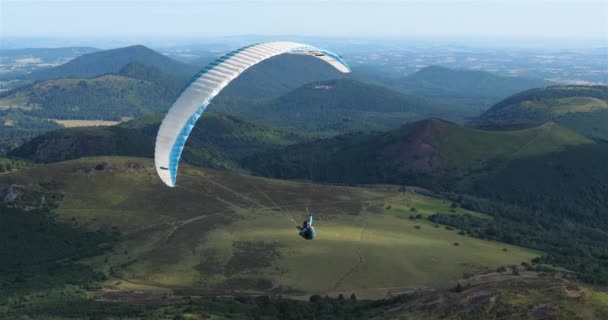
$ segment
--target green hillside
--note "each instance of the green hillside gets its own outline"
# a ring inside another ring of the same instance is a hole
[[[329,135],[361,130],[379,130],[398,127],[405,122],[418,120],[430,117],[440,117],[460,121],[472,113],[456,106],[433,102],[417,97],[402,94],[382,86],[374,85],[348,79],[340,79],[307,84],[276,99],[262,101],[232,100],[221,96],[209,106],[214,110],[224,110],[241,114],[249,118],[267,122],[274,125],[293,129],[304,132]]]
[[[608,175],[605,164],[608,160],[608,143],[595,141],[552,123],[516,131],[487,131],[464,127],[438,120],[426,120],[385,133],[343,135],[328,139],[293,145],[276,153],[252,156],[243,163],[246,167],[261,175],[284,178],[354,184],[383,183],[424,186],[450,195],[463,206],[493,215],[500,223],[493,225],[474,220],[455,220],[438,215],[433,219],[466,229],[473,234],[545,250],[554,255],[547,260],[580,272],[579,276],[590,281],[608,283],[608,270],[603,263],[608,242],[608,216],[601,214],[608,211],[608,202],[606,198]]]
[[[26,159],[37,162],[56,162],[88,156],[107,155],[119,155],[130,156],[153,157],[154,141],[151,137],[143,135],[137,131],[118,126],[81,127],[60,129],[43,134],[27,142],[21,146],[9,152],[8,156]]]
[[[501,101],[479,117],[475,122],[480,123],[503,124],[518,123],[539,123],[552,121],[587,135],[608,139],[608,90],[607,86],[553,86],[542,89],[533,89],[519,93]]]
[[[121,121],[124,117],[137,117],[152,112],[165,112],[188,77],[163,73],[157,68],[134,62],[126,65],[116,74],[110,74],[88,79],[62,79],[39,82],[5,92],[0,94],[0,154],[4,154],[8,151],[41,134],[62,127],[50,119],[103,120]]]
[[[33,161],[47,163],[100,155],[111,155],[134,156],[153,158],[154,142],[162,118],[161,114],[151,114],[146,116],[111,127],[85,127],[60,129],[43,134],[27,142],[9,153],[10,157],[16,157]],[[240,159],[254,153],[275,151],[282,147],[306,139],[303,135],[252,121],[230,114],[211,112],[206,112],[194,128],[188,141],[182,157],[185,162],[205,167],[244,172],[239,163]]]
[[[117,74],[124,76],[153,83],[157,85],[162,92],[162,95],[167,98],[174,98],[183,87],[186,82],[190,79],[189,75],[183,74],[176,74],[164,72],[160,69],[154,66],[138,62],[131,62],[119,70]]]
[[[116,74],[110,74],[88,79],[59,79],[40,82],[3,94],[0,98],[0,109],[20,110],[29,115],[41,118],[106,120],[119,120],[124,117],[136,117],[151,112],[165,112],[170,106],[186,78],[167,74],[156,68],[138,63],[130,63],[125,66]]]
[[[44,80],[64,78],[87,78],[96,77],[110,73],[116,73],[129,63],[137,62],[152,66],[166,73],[183,74],[193,75],[199,68],[176,61],[142,45],[134,45],[134,46],[94,52],[82,55],[64,64],[48,69],[37,70],[28,75],[28,79],[37,81]]]
[[[25,110],[28,114],[45,118],[106,120],[119,120],[123,117],[129,117],[141,115],[145,112],[167,110],[172,101],[160,93],[157,86],[153,83],[139,80],[119,75],[105,75],[96,78],[88,79],[71,79],[49,80],[31,85],[1,99],[0,104],[2,108]]]
[[[4,155],[8,151],[37,136],[51,130],[59,129],[61,127],[56,122],[31,116],[26,114],[22,111],[16,110],[0,110],[0,154]]]
[[[271,167],[275,167],[277,176],[283,178],[310,178],[314,180],[347,183],[374,183],[413,184],[411,182],[432,184],[438,181],[429,178],[442,179],[442,183],[451,183],[445,187],[462,189],[469,187],[468,183],[479,175],[491,175],[511,161],[565,151],[570,147],[589,145],[604,146],[555,124],[547,124],[526,129],[510,131],[486,131],[458,125],[438,119],[431,119],[405,125],[398,129],[379,133],[353,133],[322,140],[318,140],[290,146],[276,154],[258,155],[260,161],[272,163]],[[253,156],[251,166],[255,167],[257,163]]]
[[[516,77],[506,77],[483,71],[454,69],[437,66],[429,66],[413,74],[401,79],[391,80],[390,85],[408,93],[431,99],[466,105],[478,112],[483,111],[502,99],[518,92],[532,88],[545,87],[554,83],[545,80]]]

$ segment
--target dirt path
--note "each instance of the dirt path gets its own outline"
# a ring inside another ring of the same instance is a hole
[[[168,242],[178,229],[190,223],[203,219],[222,214],[226,214],[226,212],[219,212],[217,213],[211,214],[207,214],[191,218],[183,221],[173,227],[164,238],[164,242]]]
[[[551,130],[551,127],[549,127],[548,130],[543,130],[539,131],[536,135],[525,144],[513,153],[512,155],[515,155],[521,152],[522,151],[534,142],[538,137],[542,135],[547,131]]]
[[[359,241],[359,245],[356,250],[358,256],[358,260],[353,267],[346,272],[334,285],[330,291],[336,291],[338,287],[340,287],[345,280],[355,272],[356,272],[359,267],[365,262],[365,257],[362,252],[362,247],[363,237],[366,230],[369,222],[368,217],[369,214],[365,208],[363,217],[364,221],[360,232]]]

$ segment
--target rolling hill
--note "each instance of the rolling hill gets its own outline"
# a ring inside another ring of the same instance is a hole
[[[154,153],[154,142],[162,117],[159,113],[150,115],[110,127],[85,127],[61,129],[43,134],[25,143],[21,146],[9,152],[9,156],[45,163],[102,155],[134,156],[152,158]],[[276,128],[229,114],[212,112],[206,112],[194,128],[184,150],[183,160],[189,163],[204,167],[244,172],[239,163],[240,159],[257,152],[268,152],[277,150],[287,145],[304,140],[306,137],[298,133]]]
[[[152,66],[166,73],[182,74],[191,75],[197,72],[197,67],[186,64],[176,61],[142,45],[134,45],[134,46],[94,52],[82,55],[64,64],[48,69],[37,70],[27,75],[27,79],[36,81],[65,78],[86,78],[97,77],[105,74],[118,72],[129,63],[136,62]]]
[[[108,74],[88,79],[70,78],[42,81],[4,93],[0,97],[0,109],[19,110],[28,115],[40,118],[107,120],[120,120],[125,117],[137,117],[152,112],[165,112],[170,106],[186,78],[165,73],[154,67],[138,63],[129,63],[115,74]]]
[[[482,112],[500,100],[518,92],[529,89],[549,86],[555,83],[539,79],[533,79],[518,77],[506,77],[483,71],[453,69],[437,66],[428,66],[404,78],[394,79],[389,82],[391,86],[410,94],[441,101],[463,104],[478,112]]]
[[[474,123],[489,124],[541,123],[552,121],[587,135],[601,138],[608,139],[608,87],[604,86],[554,86],[541,89],[533,89],[516,94],[501,101],[476,119]]]
[[[348,79],[339,79],[307,84],[296,89],[276,99],[257,101],[233,100],[221,95],[209,106],[213,110],[221,110],[240,114],[252,119],[263,121],[278,126],[285,127],[304,132],[329,135],[361,130],[379,130],[398,127],[405,122],[419,120],[430,117],[439,117],[456,120],[461,120],[472,113],[457,106],[429,101],[421,98],[400,93],[379,85],[374,85]]]
[[[463,126],[437,119],[429,119],[405,125],[398,129],[377,133],[354,133],[293,145],[277,154],[261,157],[260,161],[270,163],[276,168],[276,177],[285,178],[305,178],[321,181],[348,183],[428,184],[430,186],[437,182],[447,188],[467,189],[479,175],[489,175],[501,169],[511,161],[565,151],[570,147],[592,145],[605,146],[555,124],[547,124],[520,130],[506,131],[487,131]]]
[[[107,155],[114,155],[152,157],[154,148],[154,139],[139,132],[119,126],[99,126],[97,127],[84,127],[68,128],[51,131],[34,138],[8,153],[8,157],[14,157],[42,163],[56,162],[90,156]]]
[[[30,115],[45,118],[70,119],[112,120],[119,120],[124,117],[140,116],[146,112],[155,111],[163,111],[169,108],[171,101],[161,94],[155,84],[119,75],[106,75],[89,79],[66,79],[50,80],[33,84],[1,99],[2,108],[23,110]]]

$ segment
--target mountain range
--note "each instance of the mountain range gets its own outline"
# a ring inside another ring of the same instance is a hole
[[[33,73],[29,84],[0,94],[0,131],[8,158],[0,158],[0,318],[243,319],[487,319],[606,319],[608,273],[608,181],[608,142],[603,139],[606,86],[553,86],[541,80],[499,76],[484,72],[427,67],[407,77],[384,82],[355,75],[343,79],[317,60],[296,56],[276,57],[250,69],[216,98],[194,127],[184,150],[175,188],[167,188],[157,176],[153,161],[154,141],[163,116],[184,83],[197,69],[141,46],[89,53],[60,66]],[[122,120],[117,125],[58,129],[54,119]],[[313,241],[301,240],[294,226],[312,212],[318,237]]]

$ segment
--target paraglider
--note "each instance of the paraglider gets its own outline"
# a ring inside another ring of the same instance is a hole
[[[302,226],[297,226],[298,231],[300,236],[307,240],[312,240],[316,237],[316,232],[312,224],[313,221],[312,214],[309,213],[308,220],[304,221]]]
[[[163,182],[170,187],[175,187],[178,167],[181,154],[190,133],[196,122],[210,102],[223,88],[247,69],[262,61],[281,54],[290,53],[311,55],[326,62],[341,72],[346,73],[351,71],[342,58],[331,52],[308,45],[292,42],[271,42],[247,46],[231,52],[216,60],[196,74],[180,94],[169,110],[160,127],[157,135],[155,149],[155,165],[157,173]]]

